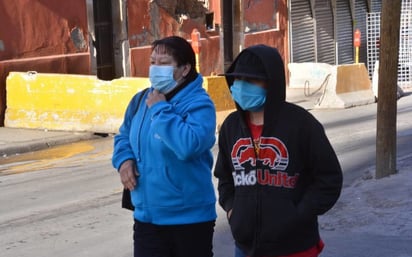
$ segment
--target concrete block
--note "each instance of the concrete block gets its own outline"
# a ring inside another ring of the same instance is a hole
[[[375,63],[372,80],[372,89],[374,94],[377,100],[378,98],[378,92],[379,74],[379,61],[376,61]],[[405,94],[402,89],[399,85],[395,85],[397,86],[397,97],[398,99],[404,95]]]
[[[312,91],[317,89],[322,86],[322,85],[331,73],[334,66],[324,63],[288,63],[289,76],[289,88],[307,88]]]
[[[326,84],[322,95],[313,108],[347,108],[355,106],[370,104],[375,102],[375,97],[372,90],[371,84],[366,67],[362,62],[358,64],[351,64],[334,66],[327,84]]]
[[[84,131],[108,133],[116,133],[123,119],[124,112],[132,96],[138,91],[149,85],[148,78],[123,78],[110,81],[99,80],[96,76],[57,74],[11,72],[6,80],[7,96],[7,107],[5,115],[5,127],[42,129],[70,131]]]
[[[204,82],[203,86],[210,96],[214,102],[216,110],[217,111],[223,111],[236,108],[231,96],[226,80],[224,76],[211,76],[209,77],[204,77]]]

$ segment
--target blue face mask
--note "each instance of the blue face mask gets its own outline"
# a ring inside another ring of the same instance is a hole
[[[266,90],[263,88],[256,85],[243,80],[235,80],[233,84],[230,89],[233,100],[244,110],[247,111],[257,112],[262,110],[266,99]]]
[[[173,75],[174,71],[174,66],[154,65],[150,65],[149,72],[149,78],[152,87],[160,92],[160,93],[165,94],[169,92],[175,88],[177,84],[177,83],[174,79]]]

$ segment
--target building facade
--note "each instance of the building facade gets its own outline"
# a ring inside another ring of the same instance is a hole
[[[66,1],[40,0],[0,1],[0,103],[0,123],[2,127],[6,105],[6,78],[9,71],[34,71],[48,73],[93,74],[105,80],[126,76],[146,77],[148,73],[151,41],[165,36],[178,35],[190,40],[193,29],[197,29],[200,34],[199,70],[203,75],[222,74],[227,66],[242,49],[251,45],[262,43],[277,47],[285,61],[285,70],[289,62],[321,62],[331,64],[345,64],[354,62],[353,34],[355,29],[361,30],[361,45],[359,51],[359,61],[367,64],[366,21],[368,13],[380,11],[381,0],[214,0],[76,0]]]

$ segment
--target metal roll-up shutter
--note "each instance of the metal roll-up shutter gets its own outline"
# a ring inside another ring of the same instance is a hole
[[[368,9],[367,0],[355,0],[355,29],[358,28],[361,32],[361,45],[359,48],[359,62],[364,63],[367,65],[367,30],[366,32],[367,15]]]
[[[336,14],[337,44],[338,64],[348,64],[353,63],[354,59],[353,42],[353,33],[352,20],[349,0],[337,0],[336,5]]]
[[[381,10],[382,0],[371,0],[371,12],[381,12]]]
[[[316,61],[314,29],[314,24],[313,17],[309,0],[290,0],[291,24],[290,35],[291,43],[291,62],[314,62]]]
[[[332,64],[336,63],[335,49],[334,28],[334,22],[331,4],[330,0],[315,0],[315,12],[316,34],[317,56],[317,62]]]

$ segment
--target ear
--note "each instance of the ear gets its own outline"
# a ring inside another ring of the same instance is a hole
[[[184,65],[183,74],[182,72],[183,77],[186,77],[189,73],[191,69],[191,65],[190,64],[186,64]]]

